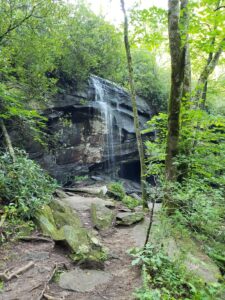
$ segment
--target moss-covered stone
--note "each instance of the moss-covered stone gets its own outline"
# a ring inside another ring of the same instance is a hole
[[[138,222],[144,219],[144,213],[142,212],[120,212],[122,213],[118,213],[116,217],[116,223],[120,225],[128,225],[128,226]]]
[[[54,217],[55,225],[56,223],[57,228],[60,228],[65,225],[70,225],[76,227],[81,227],[82,225],[79,217],[77,213],[71,208],[65,204],[63,202],[54,200],[50,204],[50,208]]]
[[[53,240],[58,241],[64,240],[64,237],[62,233],[57,229],[53,215],[51,208],[47,205],[46,205],[42,207],[42,208],[36,215],[36,219],[38,224],[42,231],[44,235],[50,236]]]
[[[58,241],[64,241],[64,245],[65,243],[72,252],[71,258],[76,261],[82,260],[83,261],[87,261],[102,262],[107,256],[106,251],[96,237],[92,236],[85,228],[83,228],[78,214],[69,207],[64,203],[58,200],[54,200],[50,206],[44,206],[36,215],[37,222],[41,229],[44,234],[50,236],[53,240]]]
[[[102,205],[97,205],[94,203],[92,203],[91,208],[91,216],[92,222],[95,227],[100,230],[106,230],[112,227],[112,224],[115,217],[115,212]]]

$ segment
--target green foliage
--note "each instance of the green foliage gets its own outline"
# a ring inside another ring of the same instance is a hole
[[[77,2],[79,3],[71,8],[72,12],[66,21],[64,28],[65,33],[69,38],[64,41],[64,52],[60,64],[60,71],[69,79],[75,79],[79,81],[86,79],[92,73],[96,75],[104,77],[111,80],[118,81],[121,72],[122,72],[125,65],[125,54],[123,46],[122,34],[112,25],[99,16],[96,16],[85,4]]]
[[[138,200],[130,196],[126,195],[125,195],[122,200],[122,203],[129,208],[132,209],[138,206],[139,205],[141,205],[141,202]]]
[[[139,9],[137,5],[131,12],[131,20],[133,32],[132,30],[131,35],[133,44],[137,45],[141,44],[143,48],[150,50],[151,52],[155,51],[159,51],[164,47],[167,42],[167,35],[166,37],[167,29],[167,14],[166,10],[153,6],[148,9]]]
[[[160,247],[155,247],[148,243],[144,249],[131,249],[130,254],[135,258],[131,264],[142,266],[143,283],[143,287],[136,291],[135,295],[136,299],[145,300],[158,300],[187,299],[205,300],[222,299],[222,286],[219,284],[212,284],[206,285],[192,274],[187,272],[187,271],[180,261],[171,261],[167,255],[163,251]]]
[[[16,151],[17,155],[16,163],[12,163],[11,156],[7,153],[0,155],[0,194],[1,204],[9,205],[6,209],[7,214],[12,214],[16,213],[17,215],[22,217],[28,219],[32,218],[37,210],[42,206],[50,202],[52,198],[52,194],[57,186],[55,181],[46,174],[43,171],[36,163],[31,160],[27,158],[26,154],[22,151]]]
[[[1,279],[0,281],[0,292],[3,291],[4,287],[4,283]]]
[[[223,9],[217,10],[216,9],[218,5],[219,1],[209,0],[200,0],[198,1],[191,1],[190,5],[190,9],[195,12],[190,15],[190,30],[189,28],[190,36],[191,51],[192,65],[195,72],[202,68],[202,66],[208,58],[209,53],[215,53],[218,49],[219,45],[224,37],[223,30],[225,23],[225,18]],[[224,5],[224,1],[222,0],[219,5]]]
[[[148,175],[157,175],[157,187],[151,187],[150,196],[155,197],[162,202],[166,199],[170,199],[176,208],[173,214],[170,218],[176,228],[184,231],[188,231],[194,238],[202,242],[206,251],[217,263],[221,270],[224,270],[224,264],[223,260],[225,254],[222,246],[225,240],[224,231],[225,196],[224,183],[224,173],[225,145],[224,141],[225,135],[225,125],[224,118],[219,115],[209,115],[205,111],[197,110],[186,110],[182,107],[180,146],[180,152],[173,164],[177,165],[178,175],[178,182],[165,182],[164,174],[165,149],[167,132],[166,125],[167,116],[161,114],[155,117],[148,123],[149,127],[147,131],[156,131],[156,137],[155,141],[146,141],[148,160]]]
[[[167,121],[168,117],[167,114],[161,113],[157,114],[159,115],[154,116],[151,120],[147,122],[147,126],[149,126],[144,130],[142,132],[143,134],[148,133],[154,133],[155,137],[154,136],[154,140],[147,140],[145,144],[146,145],[147,163],[147,169],[148,175],[156,175],[160,176],[163,172],[164,171],[165,151],[166,147],[167,125]]]
[[[82,176],[75,176],[74,178],[75,182],[78,181],[84,181],[88,179],[88,176],[86,175]]]
[[[108,187],[109,191],[113,193],[113,195],[115,195],[118,199],[122,201],[123,199],[126,195],[125,190],[122,183],[118,182],[113,182],[108,185]]]
[[[224,164],[225,160],[225,122],[223,116],[217,115],[216,116],[207,114],[205,111],[197,110],[183,110],[182,117],[180,135],[180,152],[174,164],[176,164],[179,172],[179,176],[183,176],[184,170],[182,168],[183,164],[188,166],[188,178],[205,180],[203,181],[207,184],[223,187],[225,182],[224,180],[225,172]],[[149,166],[149,174],[158,174],[163,173],[163,169],[165,156],[165,150],[167,130],[167,114],[160,114],[147,123],[149,128],[142,132],[151,132],[155,129],[156,137],[155,141],[147,141],[146,143]]]
[[[169,88],[170,78],[168,70],[164,69],[158,65],[156,61],[156,57],[150,52],[144,49],[133,49],[132,54],[134,73],[134,79],[136,92],[141,96],[144,97],[154,111],[154,112],[167,111],[167,100],[169,96]]]
[[[36,229],[36,227],[32,220],[27,220],[25,221],[18,216],[17,208],[15,206],[11,205],[9,206],[4,206],[3,208],[3,212],[6,217],[5,221],[1,227],[0,238],[0,245],[11,240],[15,240],[19,237],[28,236]]]

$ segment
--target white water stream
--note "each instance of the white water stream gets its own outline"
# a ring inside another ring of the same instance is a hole
[[[114,147],[115,143],[114,136],[115,130],[113,122],[114,112],[115,109],[113,109],[109,101],[109,99],[106,92],[104,88],[104,86],[99,78],[95,76],[92,76],[91,78],[95,91],[95,100],[98,104],[102,119],[104,123],[105,129],[105,145],[106,153],[105,153],[107,157],[106,160],[107,167],[110,172],[113,179],[116,175],[116,164]],[[119,137],[119,141],[121,141],[121,137]],[[119,130],[118,135],[121,131]]]

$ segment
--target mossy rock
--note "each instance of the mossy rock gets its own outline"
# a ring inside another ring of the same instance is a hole
[[[113,222],[115,218],[115,212],[102,205],[98,205],[94,203],[92,203],[91,208],[91,217],[93,225],[99,230],[106,230],[112,227]]]
[[[57,200],[55,200],[51,203],[51,207],[46,205],[36,214],[36,220],[42,231],[45,235],[50,236],[53,240],[58,241],[63,241],[71,251],[71,258],[76,261],[80,260],[85,261],[89,261],[102,262],[107,255],[105,250],[100,243],[97,238],[93,236],[84,228],[83,228],[79,217],[77,213],[72,210],[72,209],[62,202]]]
[[[36,219],[38,224],[44,235],[50,236],[53,240],[58,241],[64,240],[64,237],[62,233],[57,229],[51,208],[47,205],[46,205],[42,207],[42,208],[36,215]]]
[[[57,229],[58,228],[60,228],[65,225],[70,225],[76,227],[81,227],[82,225],[79,217],[77,213],[68,206],[62,202],[60,201],[55,200],[50,203],[50,208],[52,212]]]
[[[142,212],[120,212],[122,213],[118,213],[116,217],[116,223],[119,225],[126,225],[128,226],[134,224],[143,220],[144,218],[144,213]]]

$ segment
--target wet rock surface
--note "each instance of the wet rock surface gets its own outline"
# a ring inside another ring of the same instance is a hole
[[[63,183],[70,183],[74,182],[74,177],[78,175],[101,173],[107,172],[118,176],[121,164],[138,160],[138,154],[133,123],[133,117],[131,103],[128,93],[120,87],[108,81],[98,77],[92,76],[89,81],[79,88],[71,87],[65,90],[61,89],[61,93],[55,97],[43,113],[48,120],[47,125],[48,147],[46,148],[34,141],[29,135],[29,127],[26,136],[20,136],[16,131],[10,133],[14,145],[24,146],[31,157],[37,161],[53,176]],[[138,110],[142,127],[150,119],[151,111],[145,100],[138,97]],[[123,177],[122,170],[121,177]]]

